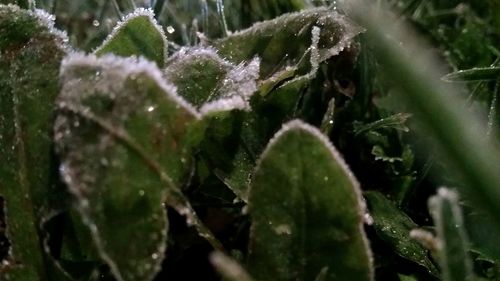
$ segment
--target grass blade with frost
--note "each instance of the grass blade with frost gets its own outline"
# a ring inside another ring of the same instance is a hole
[[[433,218],[436,227],[436,231],[438,242],[438,256],[442,272],[442,277],[444,281],[471,281],[475,279],[472,273],[472,264],[468,252],[469,248],[469,244],[466,237],[466,231],[464,227],[463,219],[458,200],[458,195],[449,189],[441,188],[436,196],[429,198],[429,210]]]
[[[465,82],[486,81],[497,80],[500,76],[500,67],[488,67],[484,68],[474,68],[466,70],[462,70],[445,75],[442,79],[449,82]]]

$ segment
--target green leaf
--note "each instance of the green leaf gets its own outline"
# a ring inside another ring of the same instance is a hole
[[[120,56],[128,57],[133,55],[138,56],[143,56],[148,59],[157,63],[158,67],[163,67],[168,56],[167,49],[168,46],[167,39],[161,26],[156,21],[152,10],[142,8],[138,8],[132,13],[124,17],[122,21],[118,23],[111,33],[101,46],[95,50],[95,54],[100,55],[111,53]]]
[[[167,62],[166,67],[164,72],[167,80],[171,82],[177,87],[179,94],[191,103],[200,109],[201,113],[207,113],[211,111],[230,110],[235,108],[244,109],[249,109],[248,101],[257,89],[256,81],[258,77],[259,69],[259,61],[255,59],[247,63],[243,63],[235,65],[221,58],[213,48],[207,48],[194,47],[192,48],[183,48],[174,54]]]
[[[487,67],[485,68],[475,68],[464,70],[457,71],[446,75],[442,77],[442,80],[449,82],[465,82],[486,81],[497,80],[500,76],[500,67]]]
[[[257,56],[262,59],[260,78],[269,78],[275,73],[285,70],[291,66],[296,66],[298,75],[305,75],[316,70],[318,64],[338,54],[350,46],[353,40],[362,30],[343,16],[328,8],[317,8],[283,15],[275,19],[258,23],[247,29],[232,34],[227,37],[218,40],[212,43],[222,56],[236,63],[247,61]]]
[[[429,198],[429,211],[433,218],[436,228],[436,232],[439,243],[438,251],[438,255],[442,273],[443,280],[448,281],[468,281],[475,280],[472,271],[472,264],[468,255],[469,245],[466,236],[461,209],[460,210],[457,194],[449,189],[441,188],[436,196]]]
[[[314,280],[326,266],[328,270],[325,280],[373,280],[371,253],[363,229],[364,208],[358,184],[337,151],[318,130],[300,121],[291,121],[283,126],[271,141],[261,157],[253,178],[249,194],[249,211],[252,221],[248,262],[250,273],[258,280]]]
[[[200,233],[219,247],[213,236],[201,223],[187,200],[178,187],[191,168],[190,148],[196,141],[193,133],[189,133],[198,117],[198,113],[177,95],[174,87],[164,81],[158,68],[147,60],[132,58],[119,58],[111,55],[100,57],[74,54],[63,61],[61,71],[63,88],[58,103],[59,115],[55,122],[55,136],[62,162],[61,172],[66,183],[78,202],[78,209],[91,234],[102,259],[106,262],[117,280],[152,280],[160,269],[166,245],[167,225],[165,202],[187,217]]]
[[[410,237],[410,231],[419,227],[407,215],[402,212],[380,193],[373,191],[367,191],[365,195],[371,215],[373,219],[373,223],[377,236],[387,244],[391,250],[401,257],[420,265],[427,269],[430,274],[437,276],[437,270],[428,256],[428,251],[415,240]]]
[[[39,226],[45,216],[53,210],[50,203],[56,202],[60,193],[55,186],[52,170],[56,168],[52,156],[52,126],[54,101],[58,92],[58,74],[60,62],[66,51],[67,36],[53,28],[52,16],[38,10],[32,11],[23,10],[13,5],[0,5],[0,159],[4,161],[0,168],[0,194],[5,199],[7,234],[11,243],[10,260],[12,271],[8,270],[6,280],[38,280],[45,278],[42,243],[39,233]]]

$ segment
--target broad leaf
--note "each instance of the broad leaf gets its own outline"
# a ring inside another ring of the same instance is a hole
[[[398,255],[402,257],[426,268],[429,273],[433,275],[437,275],[437,269],[429,258],[427,250],[419,243],[410,236],[410,231],[419,227],[406,214],[402,212],[391,202],[378,192],[373,191],[365,192],[365,197],[374,223],[373,223],[377,236],[382,240]]]
[[[313,280],[327,267],[326,280],[373,280],[371,253],[363,229],[364,208],[358,184],[337,151],[318,130],[300,121],[291,121],[282,128],[271,141],[261,157],[253,178],[249,194],[249,211],[252,221],[248,261],[250,273],[258,280]]]
[[[429,210],[433,218],[436,229],[437,238],[439,242],[438,255],[442,273],[443,280],[448,281],[470,281],[475,280],[472,271],[472,264],[468,254],[469,246],[466,236],[463,220],[462,213],[459,206],[457,194],[449,189],[441,188],[436,196],[429,198]]]
[[[177,187],[190,168],[189,148],[192,144],[194,134],[187,134],[199,115],[175,93],[175,88],[162,80],[160,70],[153,64],[141,59],[123,59],[108,55],[100,58],[75,54],[64,60],[61,70],[63,88],[58,103],[59,114],[55,124],[56,140],[62,160],[61,171],[65,181],[78,201],[78,209],[91,233],[101,257],[108,265],[117,280],[152,280],[160,268],[166,246],[167,224],[165,202],[175,208],[200,229],[201,234],[210,237],[210,233],[202,227],[189,204]]]
[[[57,202],[61,193],[56,189],[52,170],[56,168],[52,153],[52,126],[54,101],[58,92],[58,74],[60,61],[65,53],[67,37],[62,33],[54,29],[52,16],[38,10],[32,11],[22,10],[15,5],[0,6],[0,158],[4,161],[0,168],[0,195],[4,197],[9,238],[11,242],[9,269],[5,275],[6,280],[38,280],[45,277],[42,244],[39,235],[39,225],[52,209],[51,203]]]
[[[101,46],[96,49],[95,54],[100,55],[110,53],[120,56],[128,57],[133,55],[142,56],[152,61],[156,62],[159,67],[163,67],[168,54],[167,51],[167,39],[161,26],[156,21],[152,10],[140,8],[125,17],[118,23],[111,33]]]
[[[351,22],[345,17],[328,8],[316,8],[294,13],[286,14],[275,19],[258,23],[245,30],[237,32],[225,38],[220,39],[212,43],[222,56],[236,63],[247,61],[257,56],[262,59],[260,78],[267,78],[290,67],[295,67],[297,75],[305,75],[316,70],[318,63],[337,55],[352,44],[352,39],[363,30]]]
[[[194,47],[195,48],[183,48],[174,54],[167,62],[166,67],[164,72],[167,79],[177,86],[180,95],[199,108],[202,113],[207,113],[211,111],[221,111],[235,109],[249,109],[248,101],[257,89],[257,81],[259,70],[259,61],[255,59],[247,63],[243,63],[235,65],[221,58],[214,49]]]

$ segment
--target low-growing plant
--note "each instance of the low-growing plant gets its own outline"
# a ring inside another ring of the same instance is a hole
[[[500,280],[500,251],[496,239],[500,229],[499,153],[496,142],[498,66],[469,65],[457,55],[447,54],[448,72],[446,76],[405,21],[430,32],[427,38],[435,39],[432,29],[441,22],[422,19],[421,14],[445,11],[446,1],[400,1],[400,15],[412,15],[402,20],[389,11],[392,1],[378,1],[378,5],[354,2],[343,4],[326,1],[190,1],[152,1],[141,9],[132,1],[91,1],[90,28],[81,28],[82,21],[61,21],[37,7],[50,8],[60,18],[68,17],[54,1],[0,1],[0,154],[3,160],[0,171],[0,280],[20,281],[97,280],[284,280],[411,280]],[[471,100],[480,100],[474,90],[491,96],[487,123],[466,111],[467,104],[459,95],[472,91]],[[114,13],[120,18],[104,40],[104,18]],[[454,42],[438,52],[464,52],[465,47]],[[455,87],[455,81],[479,82],[477,89]],[[486,51],[477,55],[486,62],[492,55]],[[453,184],[458,191],[437,187]],[[433,152],[419,152],[423,147]],[[487,37],[492,43],[496,34]],[[70,33],[59,31],[65,26]]]

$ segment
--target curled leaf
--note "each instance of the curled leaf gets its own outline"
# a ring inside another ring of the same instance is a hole
[[[249,60],[256,56],[262,59],[260,78],[269,78],[275,73],[279,72],[289,67],[295,67],[300,76],[315,70],[317,64],[337,55],[345,49],[349,48],[353,42],[353,38],[363,30],[345,17],[330,9],[322,7],[283,15],[275,19],[257,23],[247,29],[232,34],[227,37],[215,41],[212,45],[219,50],[220,54],[233,62],[238,63]]]

